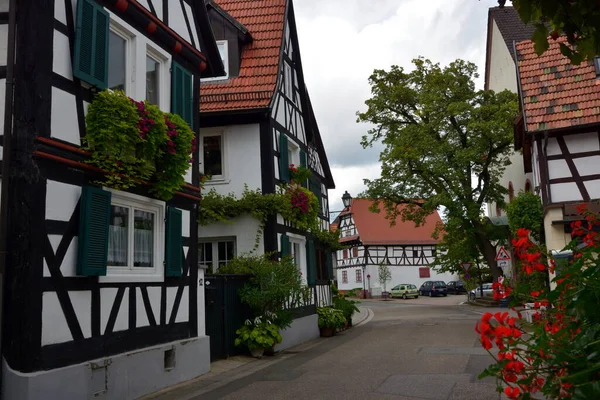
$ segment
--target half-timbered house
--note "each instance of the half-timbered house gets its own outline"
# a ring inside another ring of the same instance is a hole
[[[594,202],[600,199],[600,92],[599,88],[600,62],[598,58],[573,66],[567,57],[561,55],[560,44],[567,42],[564,36],[555,41],[550,39],[550,47],[542,56],[538,57],[530,40],[517,43],[519,92],[523,111],[515,126],[515,147],[521,150],[526,167],[533,173],[533,185],[540,194],[544,208],[544,230],[546,247],[552,251],[560,251],[571,241],[570,222],[581,217],[574,208],[577,204]]]
[[[250,190],[259,190],[264,194],[275,193],[279,184],[290,181],[290,165],[303,166],[311,170],[310,190],[318,197],[321,230],[329,230],[328,190],[335,187],[304,79],[292,0],[208,0],[207,5],[210,20],[226,71],[223,76],[202,80],[200,116],[203,122],[200,145],[201,149],[200,171],[211,178],[205,183],[205,191],[213,189],[221,194],[232,194],[239,199],[246,187]],[[279,215],[270,218],[259,238],[256,253],[276,252],[293,256],[308,285],[334,278],[330,250],[307,232],[299,230]],[[215,224],[200,227],[200,263],[216,271],[220,265],[235,255],[254,251],[260,222],[249,215],[236,218],[235,224]],[[315,314],[305,317],[312,328],[312,335],[318,335]]]
[[[0,69],[2,110],[6,110],[2,132],[3,155],[2,174],[2,244],[6,250],[4,291],[2,349],[3,361],[2,390],[4,399],[132,399],[209,371],[209,339],[204,332],[203,292],[198,290],[199,274],[197,266],[197,206],[200,195],[197,153],[185,177],[185,183],[168,202],[156,199],[142,183],[124,192],[96,184],[105,177],[103,170],[87,162],[89,154],[82,149],[88,107],[99,91],[121,89],[132,99],[156,104],[162,111],[177,113],[197,132],[200,125],[198,114],[200,79],[224,73],[203,2],[190,0],[8,0],[0,2]],[[120,118],[119,110],[114,110],[114,118]]]
[[[440,280],[446,282],[456,278],[454,274],[437,272],[432,268],[438,242],[432,235],[438,224],[442,222],[437,211],[428,216],[423,224],[417,227],[411,221],[403,221],[398,217],[394,226],[390,226],[390,221],[385,218],[385,212],[374,213],[369,210],[374,201],[367,199],[353,199],[349,198],[350,202],[336,218],[333,223],[340,232],[340,243],[347,248],[337,251],[337,280],[339,289],[345,291],[356,289],[364,290],[368,296],[380,296],[383,288],[379,281],[378,267],[383,264],[389,266],[392,277],[386,285],[388,290],[400,283],[415,284],[418,288],[424,282],[430,280]]]

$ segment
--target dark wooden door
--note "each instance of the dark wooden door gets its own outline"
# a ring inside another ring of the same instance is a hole
[[[214,275],[205,275],[204,283],[205,295],[206,335],[210,337],[211,361],[230,357],[245,352],[244,348],[235,346],[236,330],[240,328],[248,318],[252,317],[251,311],[247,305],[241,302],[239,291],[248,281],[249,277],[244,275],[232,275],[216,274]]]

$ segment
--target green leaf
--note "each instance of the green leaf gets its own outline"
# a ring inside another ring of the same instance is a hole
[[[549,43],[547,38],[548,36],[548,31],[547,27],[543,24],[536,24],[536,28],[532,36],[532,39],[534,43],[534,49],[538,56],[544,53],[549,47]]]

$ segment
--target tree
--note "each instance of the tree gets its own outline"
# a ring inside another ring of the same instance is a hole
[[[572,63],[578,65],[584,60],[591,59],[595,56],[600,55],[600,5],[597,0],[511,0],[523,23],[531,23],[536,27],[532,39],[535,45],[535,49],[538,55],[543,54],[549,47],[549,36],[555,40],[564,33],[570,46],[561,43],[560,47],[563,54],[570,59]],[[506,1],[498,1],[502,7]]]
[[[383,287],[383,291],[386,292],[386,288],[387,282],[391,280],[392,277],[391,272],[388,266],[384,264],[380,264],[378,268],[379,281],[380,283]]]
[[[416,68],[408,73],[398,66],[392,66],[390,71],[375,70],[369,79],[373,97],[365,102],[369,110],[358,114],[358,122],[370,122],[376,126],[363,137],[362,144],[365,148],[380,140],[386,145],[380,156],[382,166],[380,179],[364,179],[367,189],[365,196],[376,200],[371,210],[376,212],[379,202],[383,203],[387,218],[393,223],[398,216],[419,226],[427,216],[443,205],[446,219],[460,222],[465,240],[474,244],[491,268],[495,279],[499,274],[495,259],[495,249],[488,236],[486,225],[482,219],[483,203],[495,202],[503,206],[507,189],[500,185],[499,178],[508,164],[512,149],[512,123],[518,112],[516,94],[509,92],[477,91],[473,80],[478,77],[477,67],[472,63],[457,59],[444,69],[424,58],[412,60]]]

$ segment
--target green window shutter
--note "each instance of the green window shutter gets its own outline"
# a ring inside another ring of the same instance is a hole
[[[171,69],[172,81],[172,88],[171,111],[174,113],[180,115],[193,129],[193,103],[192,84],[193,86],[192,74],[173,60]]]
[[[280,240],[280,251],[281,257],[290,256],[291,254],[291,244],[288,236],[284,234],[282,234]]]
[[[315,285],[317,276],[317,262],[315,245],[313,240],[308,240],[306,244],[307,258],[307,283],[310,285]]]
[[[317,198],[319,206],[319,210],[317,214],[322,215],[321,188],[321,184],[317,177],[316,178],[313,174],[311,177],[311,190]]]
[[[165,253],[166,275],[168,277],[178,277],[182,276],[183,260],[182,221],[182,211],[174,207],[168,207],[167,211],[166,232],[166,248]]]
[[[300,153],[300,166],[306,168],[307,166],[307,157],[306,152],[304,152],[301,148]]]
[[[105,276],[107,269],[107,259],[109,230],[111,207],[111,193],[96,187],[83,186],[80,201],[80,219],[79,224],[78,247],[77,275],[86,276]]]
[[[335,279],[334,275],[333,266],[332,252],[329,250],[327,250],[327,260],[328,278],[331,280]]]
[[[289,182],[290,178],[289,168],[288,149],[288,138],[283,132],[279,132],[279,158],[280,180],[282,181]]]
[[[106,89],[108,85],[108,55],[109,33],[109,15],[99,4],[92,0],[78,0],[77,5],[77,16],[75,38],[75,47],[73,65],[73,75],[78,78],[101,89]]]

